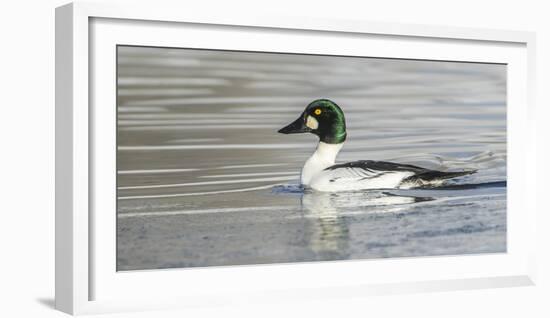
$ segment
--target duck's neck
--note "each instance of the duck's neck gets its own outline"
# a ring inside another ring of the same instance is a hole
[[[313,177],[323,170],[335,164],[335,159],[338,154],[344,143],[332,144],[321,142],[320,141],[315,151],[313,154],[306,162],[302,170],[301,177],[301,183],[304,185],[309,185]]]

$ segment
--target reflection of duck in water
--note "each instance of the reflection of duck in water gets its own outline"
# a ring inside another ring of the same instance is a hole
[[[440,182],[443,180],[475,173],[475,170],[471,170],[455,172],[446,172],[427,169],[416,166],[389,162],[366,160],[356,161],[340,164],[335,164],[335,159],[346,139],[346,127],[344,114],[338,105],[328,99],[318,99],[309,104],[299,118],[279,131],[284,134],[301,133],[310,132],[318,136],[320,140],[315,153],[306,161],[301,174],[301,183],[317,191],[348,191],[370,189],[385,189],[396,188],[406,185],[421,185]]]
[[[319,260],[330,259],[347,259],[349,243],[349,229],[344,219],[340,217],[337,209],[330,194],[318,193],[305,193],[302,197],[302,205],[304,209],[304,215],[309,221],[310,226],[306,227],[307,241],[309,247]]]
[[[408,205],[414,203],[433,200],[433,198],[427,197],[402,196],[379,191],[340,193],[329,193],[310,191],[305,191],[301,198],[304,215],[310,225],[305,228],[307,235],[307,243],[312,252],[316,255],[317,259],[345,259],[350,258],[349,242],[350,238],[350,231],[348,223],[354,223],[353,219],[348,218],[360,217],[370,214],[378,214],[388,212],[398,212],[402,210],[406,210]]]

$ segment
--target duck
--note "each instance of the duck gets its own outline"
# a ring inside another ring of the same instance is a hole
[[[282,134],[310,133],[320,138],[313,154],[305,162],[300,175],[300,182],[303,187],[323,192],[355,191],[377,189],[399,189],[442,184],[446,180],[472,174],[478,170],[448,171],[441,171],[429,169],[413,165],[382,161],[368,160],[363,160],[341,163],[336,163],[336,158],[345,143],[347,136],[345,116],[343,110],[334,102],[328,99],[317,99],[307,105],[305,109],[297,119],[278,131]]]

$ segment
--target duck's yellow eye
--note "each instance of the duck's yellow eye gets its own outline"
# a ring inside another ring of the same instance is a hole
[[[315,109],[314,114],[316,115],[320,115],[322,111],[320,110],[322,109]]]

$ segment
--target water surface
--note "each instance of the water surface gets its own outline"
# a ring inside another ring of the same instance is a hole
[[[505,252],[506,248],[506,65],[258,53],[136,47],[118,47],[118,148],[117,152],[118,188],[117,263],[120,270],[332,260]],[[363,159],[395,161],[441,170],[479,169],[479,173],[450,181],[441,188],[366,191],[347,193],[318,193],[301,189],[298,184],[300,169],[317,144],[314,135],[282,135],[275,132],[296,118],[308,103],[317,98],[328,98],[339,104],[347,115],[348,139],[338,158],[339,162]]]

